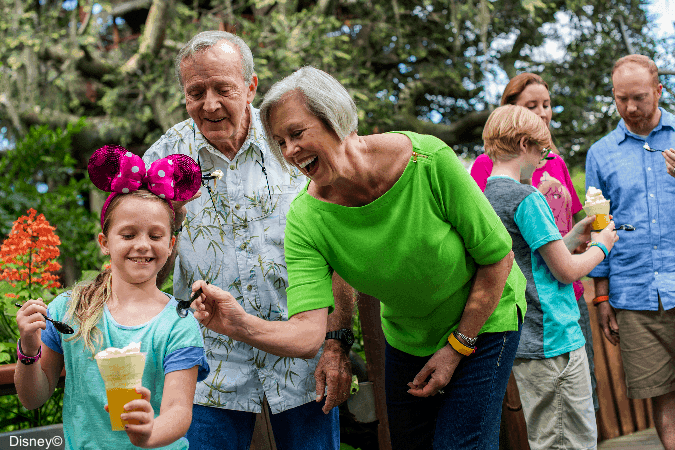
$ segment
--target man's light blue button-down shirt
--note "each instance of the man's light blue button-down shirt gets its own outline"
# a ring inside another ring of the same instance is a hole
[[[609,277],[610,304],[615,308],[633,310],[658,310],[659,295],[664,309],[668,310],[675,306],[675,179],[667,173],[664,157],[661,152],[650,152],[644,149],[645,142],[653,149],[662,150],[675,147],[675,116],[660,108],[661,118],[659,123],[646,138],[629,132],[622,118],[615,130],[594,144],[588,151],[586,162],[586,190],[591,186],[599,188],[610,201],[610,212],[616,225],[632,224],[636,231],[618,231],[620,238],[615,244],[609,256],[590,273],[589,277]]]

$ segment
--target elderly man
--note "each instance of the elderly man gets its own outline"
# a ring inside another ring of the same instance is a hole
[[[589,274],[594,280],[599,322],[606,338],[614,345],[620,342],[629,398],[653,398],[655,426],[666,450],[675,450],[675,234],[672,229],[673,206],[675,202],[675,180],[667,174],[667,166],[672,170],[674,159],[663,152],[675,143],[675,116],[658,106],[662,90],[655,63],[643,55],[630,55],[617,60],[612,71],[613,92],[617,109],[622,118],[616,129],[593,145],[588,152],[586,163],[586,188],[593,186],[600,189],[610,201],[610,212],[617,224],[632,224],[636,231],[623,231],[608,258]]]
[[[203,279],[231,293],[248,312],[268,321],[288,320],[285,287],[288,283],[283,250],[286,213],[292,200],[307,181],[296,172],[285,172],[269,151],[257,110],[251,106],[258,84],[250,49],[241,39],[229,33],[211,31],[200,33],[181,49],[176,59],[176,73],[184,93],[189,119],[172,127],[143,155],[146,163],[173,153],[186,153],[199,163],[205,176],[201,193],[183,208],[177,205],[176,225],[180,227],[177,250],[165,268],[168,274],[174,264],[174,293],[179,298],[188,299],[193,281]],[[206,355],[213,370],[208,378],[197,386],[192,422],[188,435],[192,449],[246,449],[250,446],[256,413],[261,412],[265,397],[272,413],[271,422],[278,449],[339,449],[339,417],[336,405],[347,398],[351,377],[346,352],[351,344],[351,288],[334,276],[334,289],[345,309],[344,314],[329,317],[328,329],[333,331],[327,339],[322,358],[298,359],[277,356],[226,337],[203,328]],[[326,383],[329,391],[325,404],[321,404]]]

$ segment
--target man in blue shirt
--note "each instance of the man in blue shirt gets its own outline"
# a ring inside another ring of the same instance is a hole
[[[606,338],[614,345],[620,342],[629,398],[653,398],[655,426],[666,450],[675,449],[675,236],[672,229],[672,215],[675,204],[675,179],[669,175],[663,152],[675,144],[675,116],[658,106],[662,90],[656,65],[651,59],[641,55],[630,55],[617,60],[612,71],[613,92],[617,109],[622,118],[616,129],[593,145],[588,152],[586,163],[586,188],[593,186],[600,189],[610,201],[610,211],[616,224],[632,224],[635,231],[621,231],[620,238],[610,255],[589,274],[594,280],[599,322]]]

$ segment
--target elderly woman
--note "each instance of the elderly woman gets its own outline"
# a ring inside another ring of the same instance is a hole
[[[192,289],[203,288],[204,294],[196,303],[196,317],[207,327],[275,354],[308,357],[318,351],[324,339],[327,313],[334,303],[330,277],[334,270],[360,293],[361,298],[381,302],[382,325],[386,341],[386,391],[391,439],[394,449],[486,449],[498,446],[501,405],[520,336],[520,326],[525,310],[525,279],[513,259],[510,236],[474,181],[447,145],[433,137],[404,132],[365,136],[357,135],[357,108],[346,90],[331,76],[313,67],[304,67],[271,87],[261,106],[261,117],[272,147],[281,162],[295,166],[311,180],[295,199],[286,218],[285,255],[289,277],[287,290],[290,319],[286,322],[266,322],[246,314],[229,294],[198,280]]]

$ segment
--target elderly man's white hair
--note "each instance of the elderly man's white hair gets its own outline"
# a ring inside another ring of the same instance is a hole
[[[278,143],[273,139],[270,121],[270,113],[286,93],[297,90],[302,92],[308,110],[333,130],[342,142],[351,133],[356,131],[358,126],[358,112],[355,104],[348,92],[335,78],[323,71],[310,66],[306,66],[274,84],[266,94],[260,108],[260,115],[270,148],[284,169],[288,170],[287,166]]]
[[[222,31],[205,31],[197,34],[180,50],[174,61],[175,74],[182,89],[183,83],[180,65],[184,60],[193,56],[197,53],[212,47],[221,40],[225,40],[235,45],[239,50],[241,57],[243,77],[247,85],[251,83],[254,72],[254,63],[251,51],[247,44],[239,37],[233,34]]]

